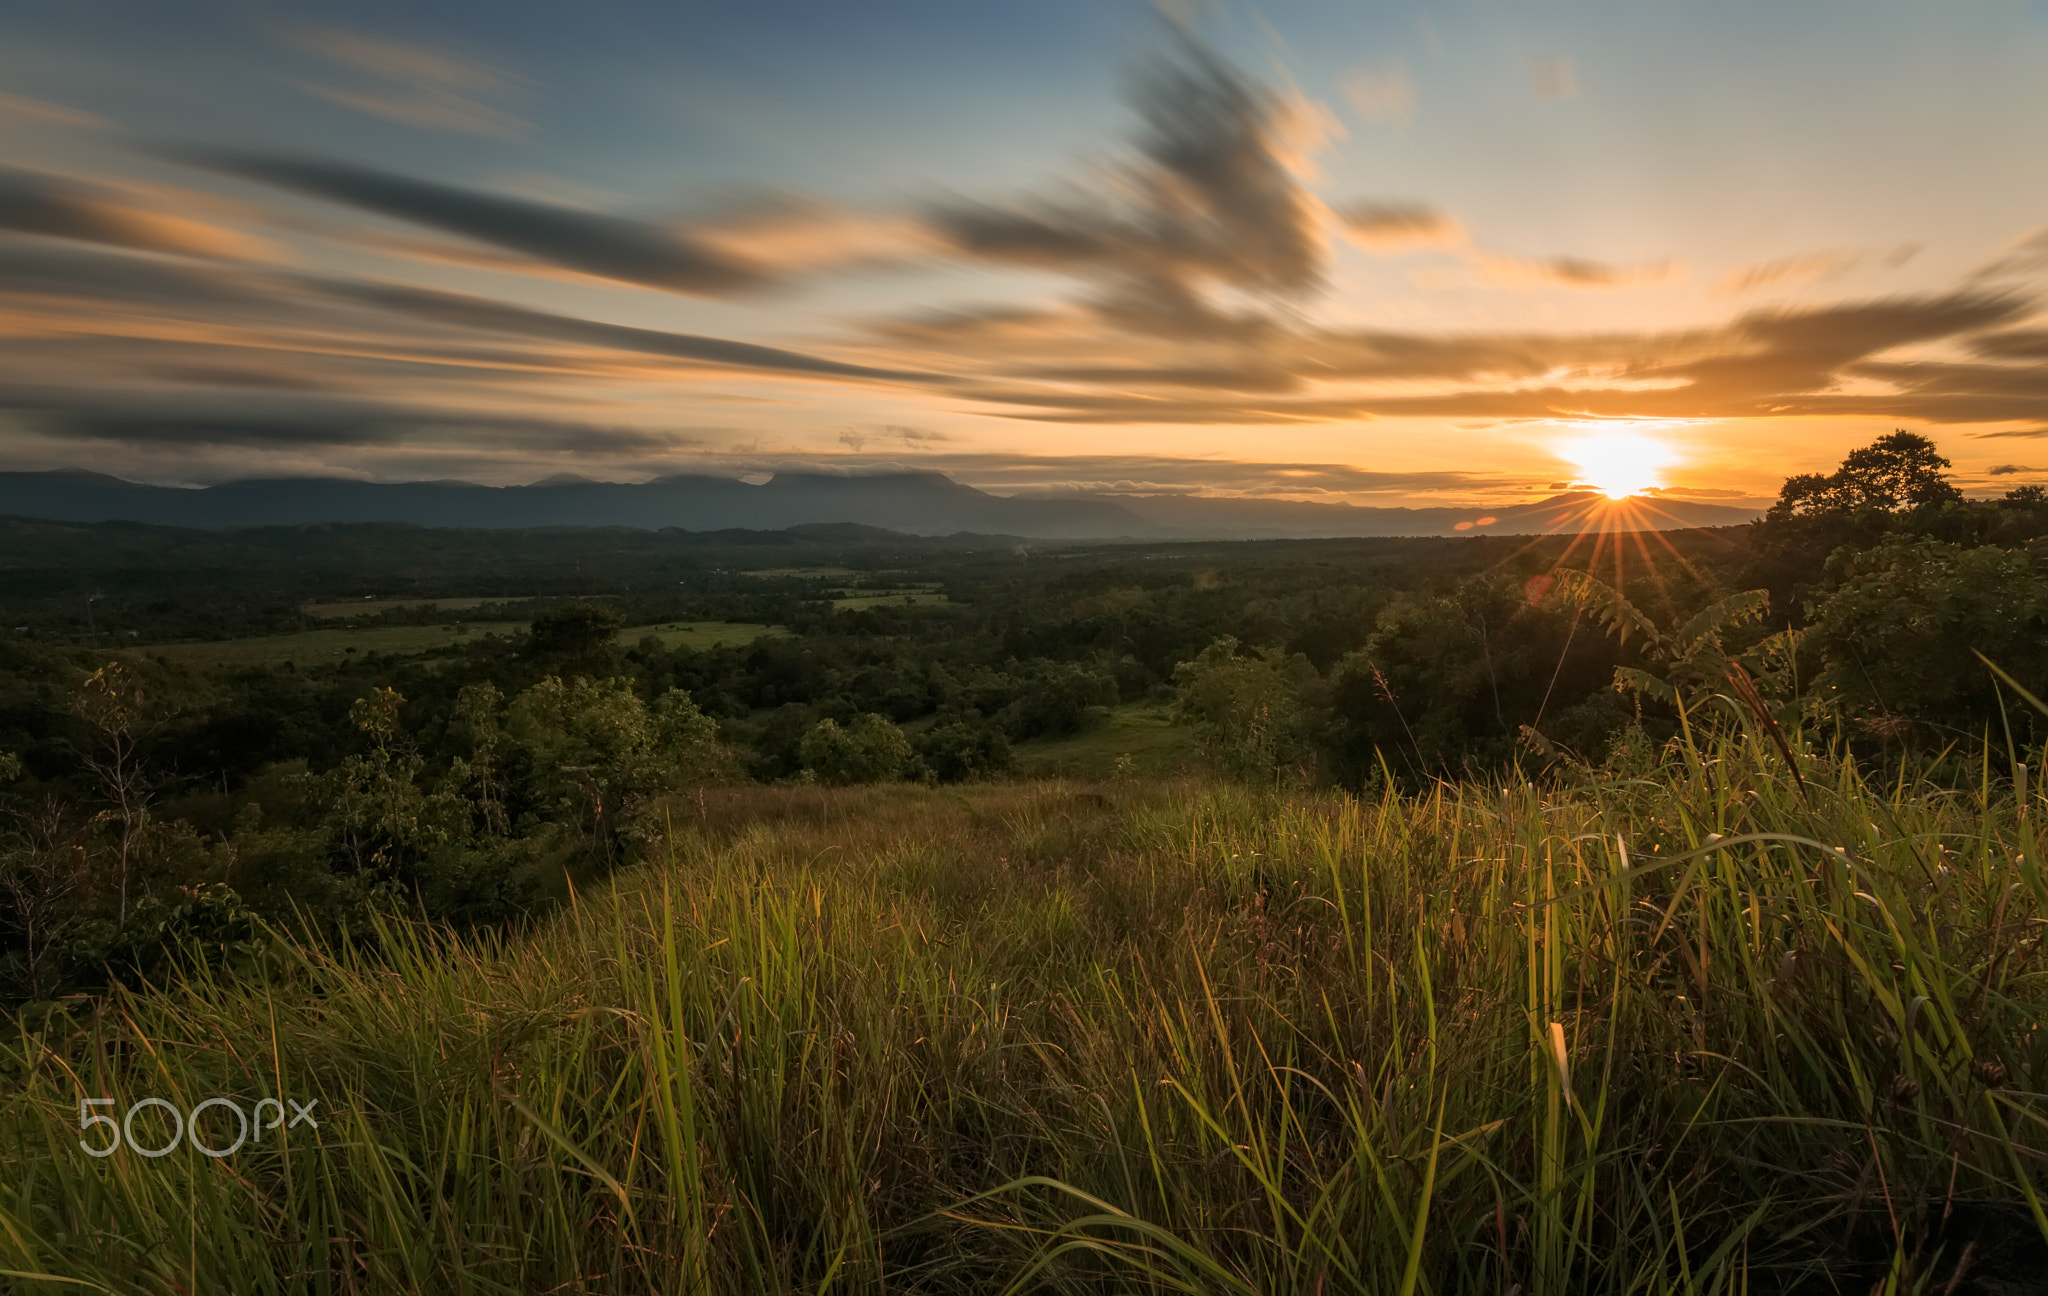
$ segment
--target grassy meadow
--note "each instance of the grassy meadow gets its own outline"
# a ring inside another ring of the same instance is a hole
[[[1656,768],[1553,785],[1472,782],[1352,798],[1152,779],[861,788],[741,787],[678,798],[643,860],[523,935],[466,940],[397,920],[337,947],[277,939],[260,975],[205,972],[15,1026],[0,1055],[0,1265],[23,1290],[151,1292],[948,1292],[1459,1293],[2018,1292],[2048,1270],[2048,1123],[2038,799],[1987,768],[1966,788],[1906,775],[1875,786],[1850,763],[1807,751],[1796,776],[1775,753],[1736,736],[1672,753]],[[208,1097],[318,1099],[319,1127],[282,1130],[225,1158],[80,1151],[79,1099],[162,1097],[186,1112]]]

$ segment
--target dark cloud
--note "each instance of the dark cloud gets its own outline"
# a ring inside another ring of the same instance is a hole
[[[165,210],[160,201],[152,204],[118,190],[54,174],[0,165],[0,228],[35,235],[181,255],[234,258],[267,255],[267,245],[238,231]]]
[[[65,325],[58,337],[67,348],[94,347],[109,356],[143,346],[183,348],[186,353],[152,359],[196,369],[207,366],[206,347],[229,352],[273,346],[308,364],[325,352],[329,363],[357,369],[369,364],[515,369],[586,368],[595,352],[660,357],[727,369],[858,382],[931,383],[939,379],[930,373],[849,363],[785,348],[585,320],[466,295],[371,281],[308,277],[264,268],[160,259],[0,237],[0,294],[19,310],[42,306]],[[22,341],[11,355],[0,355],[0,379],[16,367]],[[546,345],[524,350],[503,345],[509,335]]]
[[[939,381],[938,375],[845,363],[784,349],[724,339],[604,323],[530,309],[475,296],[402,286],[339,281],[328,285],[335,294],[388,309],[465,327],[756,371],[852,379],[920,383]]]
[[[1237,331],[1249,320],[1214,307],[1204,296],[1214,286],[1275,298],[1300,296],[1323,286],[1328,256],[1323,205],[1301,184],[1298,173],[1315,130],[1305,108],[1255,84],[1192,40],[1178,39],[1173,50],[1144,68],[1133,96],[1142,127],[1136,156],[1115,166],[1108,180],[1053,195],[998,202],[955,201],[934,207],[929,216],[939,234],[962,256],[1072,274],[1096,285],[1092,300],[1103,315],[1139,332],[1210,334]]]
[[[493,245],[544,262],[601,278],[694,295],[724,297],[762,290],[774,281],[761,267],[696,241],[681,229],[560,205],[414,178],[379,169],[317,159],[178,149],[171,155],[191,164],[329,200]]]
[[[25,299],[44,298],[96,303],[124,303],[196,312],[250,309],[264,303],[274,290],[274,279],[264,273],[208,263],[114,254],[83,247],[70,247],[32,239],[0,238],[0,294],[17,303]]]
[[[1970,347],[1974,353],[1987,359],[2029,361],[2048,361],[2048,330],[2013,330],[1980,335],[1971,340]]]
[[[1447,246],[1463,243],[1465,236],[1458,223],[1437,208],[1417,203],[1359,202],[1340,208],[1337,214],[1346,232],[1359,242],[1377,250],[1417,246]]]
[[[430,446],[493,448],[512,453],[576,451],[607,455],[687,448],[697,438],[672,432],[498,414],[385,404],[340,398],[215,393],[201,396],[114,399],[87,390],[0,388],[0,406],[28,414],[46,435],[67,442],[115,443],[145,448],[235,448],[269,450],[344,450]]]
[[[2039,468],[2015,464],[2002,464],[1990,467],[1986,471],[1988,475],[1993,477],[2019,474],[2025,474],[2041,472],[2048,472],[2048,469]]]

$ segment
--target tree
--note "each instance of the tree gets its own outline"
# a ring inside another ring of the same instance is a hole
[[[457,697],[451,727],[467,739],[470,749],[469,758],[456,757],[451,763],[450,777],[452,782],[471,791],[484,834],[499,837],[508,832],[501,750],[506,738],[499,718],[503,696],[495,686],[487,682],[463,687]]]
[[[799,748],[804,767],[822,782],[836,785],[881,782],[903,777],[913,765],[914,753],[902,730],[883,716],[867,712],[843,727],[830,718],[821,721],[806,732]]]
[[[176,710],[154,697],[117,661],[108,662],[83,680],[74,704],[89,733],[89,742],[80,758],[97,783],[106,805],[97,818],[114,830],[118,925],[127,921],[131,875],[159,784],[141,755],[144,742]]]
[[[1847,455],[1834,475],[1802,474],[1787,479],[1770,514],[1773,518],[1883,514],[1960,500],[1962,494],[1943,474],[1951,465],[1928,437],[1899,429]]]
[[[534,655],[579,669],[593,671],[610,659],[615,638],[623,626],[620,618],[608,609],[590,603],[574,603],[536,616],[530,627],[530,648]]]
[[[969,716],[936,724],[919,735],[913,744],[918,756],[937,779],[943,782],[953,782],[998,773],[1010,767],[1012,756],[1010,746],[1000,728],[979,716]]]
[[[650,710],[636,695],[629,680],[548,677],[516,698],[510,710],[510,732],[531,757],[536,792],[579,824],[592,854],[608,863],[615,862],[618,843],[635,810],[649,798],[692,781],[709,781],[724,768],[715,722],[704,716],[684,690],[669,689]]]
[[[1530,580],[1500,572],[1471,578],[1442,594],[1403,593],[1381,608],[1365,645],[1341,658],[1331,673],[1331,751],[1353,777],[1369,777],[1384,760],[1409,763],[1418,771],[1440,772],[1475,763],[1504,763],[1512,758],[1523,726],[1549,727],[1562,709],[1609,683],[1613,655],[1596,636],[1582,633],[1549,595],[1549,578]]]
[[[28,999],[46,999],[59,985],[66,942],[83,926],[88,910],[79,898],[87,889],[83,842],[86,833],[54,795],[27,809],[9,809],[0,823],[0,925],[14,937],[13,948],[0,957],[13,993]]]
[[[351,704],[350,721],[368,740],[369,751],[349,755],[327,774],[307,777],[315,801],[325,807],[336,842],[352,874],[391,876],[408,874],[424,852],[447,841],[452,834],[451,820],[457,817],[449,796],[430,796],[418,779],[425,762],[399,719],[405,698],[393,688],[381,687]]]
[[[1321,678],[1305,656],[1270,647],[1241,652],[1236,638],[1225,636],[1214,641],[1192,660],[1177,665],[1174,672],[1183,717],[1199,726],[1212,758],[1233,772],[1267,778],[1286,768],[1305,769],[1315,764],[1316,705],[1313,697]]]
[[[1844,550],[1829,565],[1837,584],[1815,607],[1808,632],[1824,663],[1815,688],[1826,708],[1877,733],[1891,732],[1903,721],[1937,724],[1951,731],[1973,732],[1999,715],[1993,684],[1973,649],[2037,688],[2048,676],[2048,579],[2022,554],[1990,546],[1969,548],[1929,538],[1892,537],[1862,554]]]

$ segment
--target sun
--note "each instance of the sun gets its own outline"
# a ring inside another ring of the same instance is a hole
[[[1593,487],[1611,499],[1618,500],[1663,485],[1661,470],[1675,459],[1672,451],[1660,441],[1639,435],[1615,433],[1591,436],[1566,443],[1557,449],[1560,455],[1579,469],[1577,484]]]

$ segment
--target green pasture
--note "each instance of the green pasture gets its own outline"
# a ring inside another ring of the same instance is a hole
[[[299,669],[367,654],[412,655],[480,641],[489,636],[510,637],[526,633],[528,621],[477,623],[458,629],[449,625],[328,628],[234,640],[156,645],[145,650],[175,662],[212,670],[282,665],[288,661]],[[705,648],[748,644],[761,637],[787,633],[782,628],[750,623],[704,622],[677,622],[625,628],[615,640],[622,647],[632,647],[651,635],[668,648],[683,646]]]
[[[1018,772],[1027,777],[1061,777],[1096,780],[1135,776],[1150,778],[1169,777],[1204,768],[1195,728],[1175,723],[1175,704],[1145,702],[1111,708],[1100,725],[1069,737],[1028,741],[1012,749]]]
[[[347,600],[304,604],[301,610],[308,616],[318,619],[336,619],[367,615],[372,616],[388,611],[427,608],[457,612],[530,601],[531,596],[514,596],[383,600],[373,599]]]
[[[951,600],[934,586],[929,588],[874,590],[849,589],[837,591],[832,600],[835,610],[862,610],[870,608],[892,606],[908,606],[931,607],[948,605]]]

